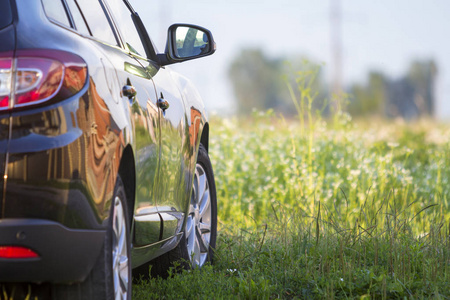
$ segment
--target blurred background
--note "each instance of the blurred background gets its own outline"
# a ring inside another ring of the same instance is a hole
[[[160,52],[164,50],[168,26],[174,23],[192,23],[211,29],[217,44],[217,52],[212,56],[171,67],[191,79],[199,90],[209,111],[220,115],[247,114],[254,108],[261,110],[272,108],[287,115],[296,113],[288,86],[295,88],[298,71],[312,71],[317,74],[312,87],[318,93],[314,104],[326,114],[332,106],[332,94],[346,94],[346,110],[356,117],[402,118],[406,120],[413,120],[422,117],[430,117],[445,121],[450,118],[450,42],[448,38],[450,2],[446,0],[425,1],[421,0],[386,0],[372,1],[350,0],[323,0],[319,1],[293,0],[187,0],[130,0],[141,16],[149,33]]]

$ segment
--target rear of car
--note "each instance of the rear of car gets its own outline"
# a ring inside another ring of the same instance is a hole
[[[0,282],[53,282],[70,283],[84,280],[94,265],[103,246],[106,225],[103,221],[108,217],[115,179],[113,171],[119,168],[117,153],[125,142],[110,110],[117,104],[108,92],[108,80],[105,76],[102,53],[78,33],[60,1],[0,1],[0,107]]]
[[[8,80],[11,61],[11,56],[15,47],[15,35],[14,28],[12,24],[13,20],[13,15],[11,5],[9,1],[2,1],[0,4],[0,40],[2,41],[0,44],[0,99],[3,104],[6,100],[6,94],[9,94],[10,85]],[[5,115],[0,115],[0,175],[1,173],[0,182],[0,196],[3,196],[4,180],[4,175],[6,159],[6,153],[7,143],[9,139],[9,118]],[[6,61],[3,57],[7,57]]]

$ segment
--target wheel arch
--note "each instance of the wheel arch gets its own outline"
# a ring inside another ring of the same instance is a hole
[[[130,222],[132,222],[133,218],[135,202],[136,184],[135,159],[131,145],[127,145],[123,151],[118,173],[120,176],[125,187],[125,192],[127,200],[127,205],[129,217]]]
[[[209,124],[210,123],[206,122],[203,127],[202,133],[201,134],[200,143],[204,146],[208,153],[209,151]]]

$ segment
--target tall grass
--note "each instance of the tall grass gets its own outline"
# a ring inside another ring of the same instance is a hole
[[[262,299],[277,298],[300,299],[389,299],[397,298],[424,299],[450,299],[450,263],[450,157],[450,127],[429,121],[421,121],[416,123],[365,121],[353,122],[350,117],[341,111],[342,103],[334,103],[334,116],[326,121],[313,112],[315,96],[309,87],[314,72],[298,74],[295,87],[289,86],[298,114],[298,119],[287,120],[271,111],[255,113],[247,120],[212,118],[210,152],[215,171],[219,211],[219,237],[214,266],[170,276],[168,280],[154,279],[135,286],[135,297],[139,299],[162,298],[207,299]]]
[[[411,126],[407,124],[366,124],[358,126],[345,119],[340,125],[341,129],[330,128],[322,121],[316,123],[313,132],[302,135],[296,123],[274,116],[270,113],[256,113],[251,122],[232,120],[216,120],[210,152],[214,163],[220,209],[220,220],[225,224],[230,223],[248,225],[255,221],[260,222],[269,217],[275,207],[280,205],[287,210],[300,212],[307,216],[316,216],[318,204],[342,217],[339,221],[342,226],[348,227],[356,222],[368,222],[368,217],[362,214],[363,208],[370,205],[372,215],[388,204],[398,212],[417,213],[430,205],[437,204],[425,218],[423,213],[416,215],[412,229],[419,234],[427,231],[430,215],[445,217],[449,215],[449,190],[450,166],[449,147],[450,133],[448,128],[429,127],[427,123]],[[312,142],[308,134],[313,135]],[[306,217],[303,222],[309,221]]]

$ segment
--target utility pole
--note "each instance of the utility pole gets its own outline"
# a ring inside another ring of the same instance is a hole
[[[332,104],[334,108],[338,108],[339,103],[338,102],[343,90],[342,87],[343,76],[342,55],[342,35],[341,20],[342,16],[341,7],[341,0],[330,0],[330,30],[331,48],[331,52],[332,60],[331,58],[332,72],[332,91],[334,95],[332,98]]]

